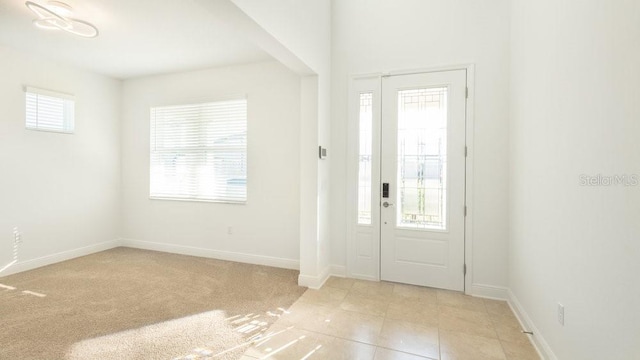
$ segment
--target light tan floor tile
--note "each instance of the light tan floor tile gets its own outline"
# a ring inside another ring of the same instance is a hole
[[[440,329],[459,332],[463,333],[491,338],[497,338],[497,334],[489,317],[486,312],[479,312],[465,309],[446,306],[438,306],[439,316],[438,324]]]
[[[374,345],[380,332],[384,318],[381,316],[376,316],[310,304],[302,302],[298,302],[289,309],[289,313],[282,317],[276,324],[282,327],[290,326],[294,326],[299,329],[312,331],[323,334],[350,340],[362,342]]]
[[[299,359],[303,357],[318,346],[323,340],[327,343],[328,339],[322,339],[319,334],[308,331],[292,328],[288,329],[275,329],[271,334],[267,334],[267,338],[258,342],[245,352],[245,355],[260,359]]]
[[[510,307],[506,301],[493,300],[487,299],[483,299],[487,313],[493,316],[509,316],[514,315]]]
[[[273,359],[300,359],[306,356],[310,359],[342,359],[383,360],[387,359],[410,360],[428,359],[511,360],[538,360],[538,355],[530,343],[527,335],[521,333],[521,326],[506,302],[474,298],[458,292],[383,282],[376,282],[337,278],[330,278],[321,290],[309,290],[293,305],[279,319],[263,336],[286,330],[285,332],[264,343],[257,342],[245,355],[244,360],[251,360],[265,357]]]
[[[438,316],[439,318],[438,308],[435,304],[428,302],[424,302],[419,299],[414,299],[406,298],[402,301],[390,303],[387,309],[386,318],[390,319],[413,322],[424,325],[434,326],[438,326]]]
[[[376,351],[374,360],[433,360],[433,359],[415,355],[388,349],[378,347]]]
[[[489,317],[494,324],[501,324],[508,325],[515,328],[520,328],[521,326],[518,320],[513,313],[502,313],[500,314],[489,314]]]
[[[438,328],[422,326],[414,323],[385,319],[377,344],[380,347],[404,352],[425,357],[438,358],[439,354],[438,341]]]
[[[461,333],[442,330],[440,332],[440,348],[442,360],[505,360],[506,358],[501,345],[497,339],[488,338]]]
[[[520,327],[515,327],[502,323],[494,324],[494,327],[498,336],[499,340],[506,341],[519,344],[526,345],[530,344],[529,335],[523,333]]]
[[[245,353],[245,355],[260,359],[300,359],[304,358],[313,359],[360,360],[372,360],[375,353],[375,346],[341,339],[330,336],[308,331],[292,328],[294,329],[277,329],[271,337],[263,341],[258,343]]]
[[[314,331],[323,331],[327,326],[327,324],[332,315],[336,310],[332,308],[306,302],[297,302],[288,309],[287,313],[283,314],[276,323],[278,325],[282,327],[294,326],[299,329]]]
[[[514,343],[506,341],[502,341],[501,343],[504,351],[508,360],[541,360],[537,352],[533,346],[529,343],[525,344],[519,343]]]
[[[357,341],[369,344],[375,344],[381,330],[384,318],[382,317],[342,310],[336,310],[328,320],[327,325],[321,331],[322,333],[333,336],[349,340]]]
[[[505,314],[498,315],[489,315],[497,335],[500,340],[525,345],[525,346],[530,345],[529,335],[523,333],[521,325],[513,314]]]
[[[392,297],[392,302],[398,301],[402,301],[406,299],[417,299],[423,302],[427,302],[435,304],[437,303],[437,291],[432,288],[409,285],[399,284],[394,284],[394,287]]]
[[[375,346],[333,337],[331,341],[319,348],[317,348],[309,359],[320,359],[343,360],[373,360],[376,349]]]
[[[460,292],[451,291],[447,290],[437,290],[437,294],[438,304],[453,307],[476,311],[482,312],[486,312],[485,305],[483,299],[478,298],[467,295]]]
[[[331,276],[326,282],[324,286],[325,287],[330,287],[348,290],[350,290],[353,285],[355,281],[354,279],[346,278],[335,277]]]
[[[373,295],[367,295],[350,292],[344,299],[340,305],[340,309],[351,311],[372,315],[381,316],[385,316],[389,303],[387,298],[386,302],[381,296]]]
[[[390,297],[393,293],[394,288],[394,284],[386,282],[380,282],[360,280],[356,280],[351,289],[350,290],[351,293],[355,293],[367,295],[380,295]]]
[[[334,307],[339,306],[346,296],[348,292],[347,290],[325,286],[319,290],[308,289],[299,299],[298,301],[311,303],[319,305],[328,306]]]

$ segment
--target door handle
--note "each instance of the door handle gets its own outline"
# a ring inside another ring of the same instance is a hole
[[[386,208],[387,208],[394,205],[393,203],[390,203],[386,201],[384,202],[383,202],[382,206]]]

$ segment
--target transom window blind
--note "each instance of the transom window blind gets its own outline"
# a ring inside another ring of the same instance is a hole
[[[232,100],[195,104],[151,108],[150,197],[157,198],[202,201],[245,202],[247,197],[247,99],[236,99]]]
[[[71,95],[40,89],[29,87],[25,87],[26,101],[26,129],[69,133],[73,133],[74,129],[74,108],[75,104],[74,97]]]

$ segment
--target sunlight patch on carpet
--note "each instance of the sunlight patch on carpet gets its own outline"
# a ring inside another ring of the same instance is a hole
[[[73,345],[65,358],[69,360],[92,359],[122,359],[145,358],[145,354],[156,356],[162,353],[167,359],[182,358],[185,353],[190,354],[196,350],[198,355],[203,356],[207,350],[218,348],[223,344],[242,344],[244,340],[241,334],[234,331],[232,326],[225,321],[227,316],[224,311],[215,310],[134,329],[82,341]]]
[[[30,295],[42,298],[46,297],[48,295],[32,291],[26,290],[25,290],[21,292],[26,295]]]
[[[2,288],[8,290],[15,290],[16,288],[14,287],[2,284],[0,284],[0,288]]]
[[[114,359],[145,358],[145,354],[165,354],[167,359],[179,360],[196,359],[232,359],[240,354],[250,346],[266,341],[270,338],[278,335],[284,331],[266,333],[270,323],[264,320],[269,317],[280,316],[285,309],[279,309],[275,311],[268,311],[263,315],[252,313],[228,317],[224,311],[218,310],[198,314],[95,338],[84,340],[73,345],[66,355],[66,360],[95,359]],[[280,352],[284,348],[275,350],[273,354]]]

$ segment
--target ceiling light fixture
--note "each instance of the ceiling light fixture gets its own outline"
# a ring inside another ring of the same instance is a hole
[[[98,36],[98,29],[91,23],[78,19],[69,17],[72,13],[72,9],[68,4],[58,1],[52,1],[48,2],[47,7],[43,6],[28,0],[25,4],[38,18],[32,21],[36,27],[49,30],[61,30],[83,37],[92,38]]]
[[[65,3],[58,1],[49,1],[47,4],[48,8],[55,13],[59,15],[64,17],[68,17],[71,16],[73,11],[71,6]]]

